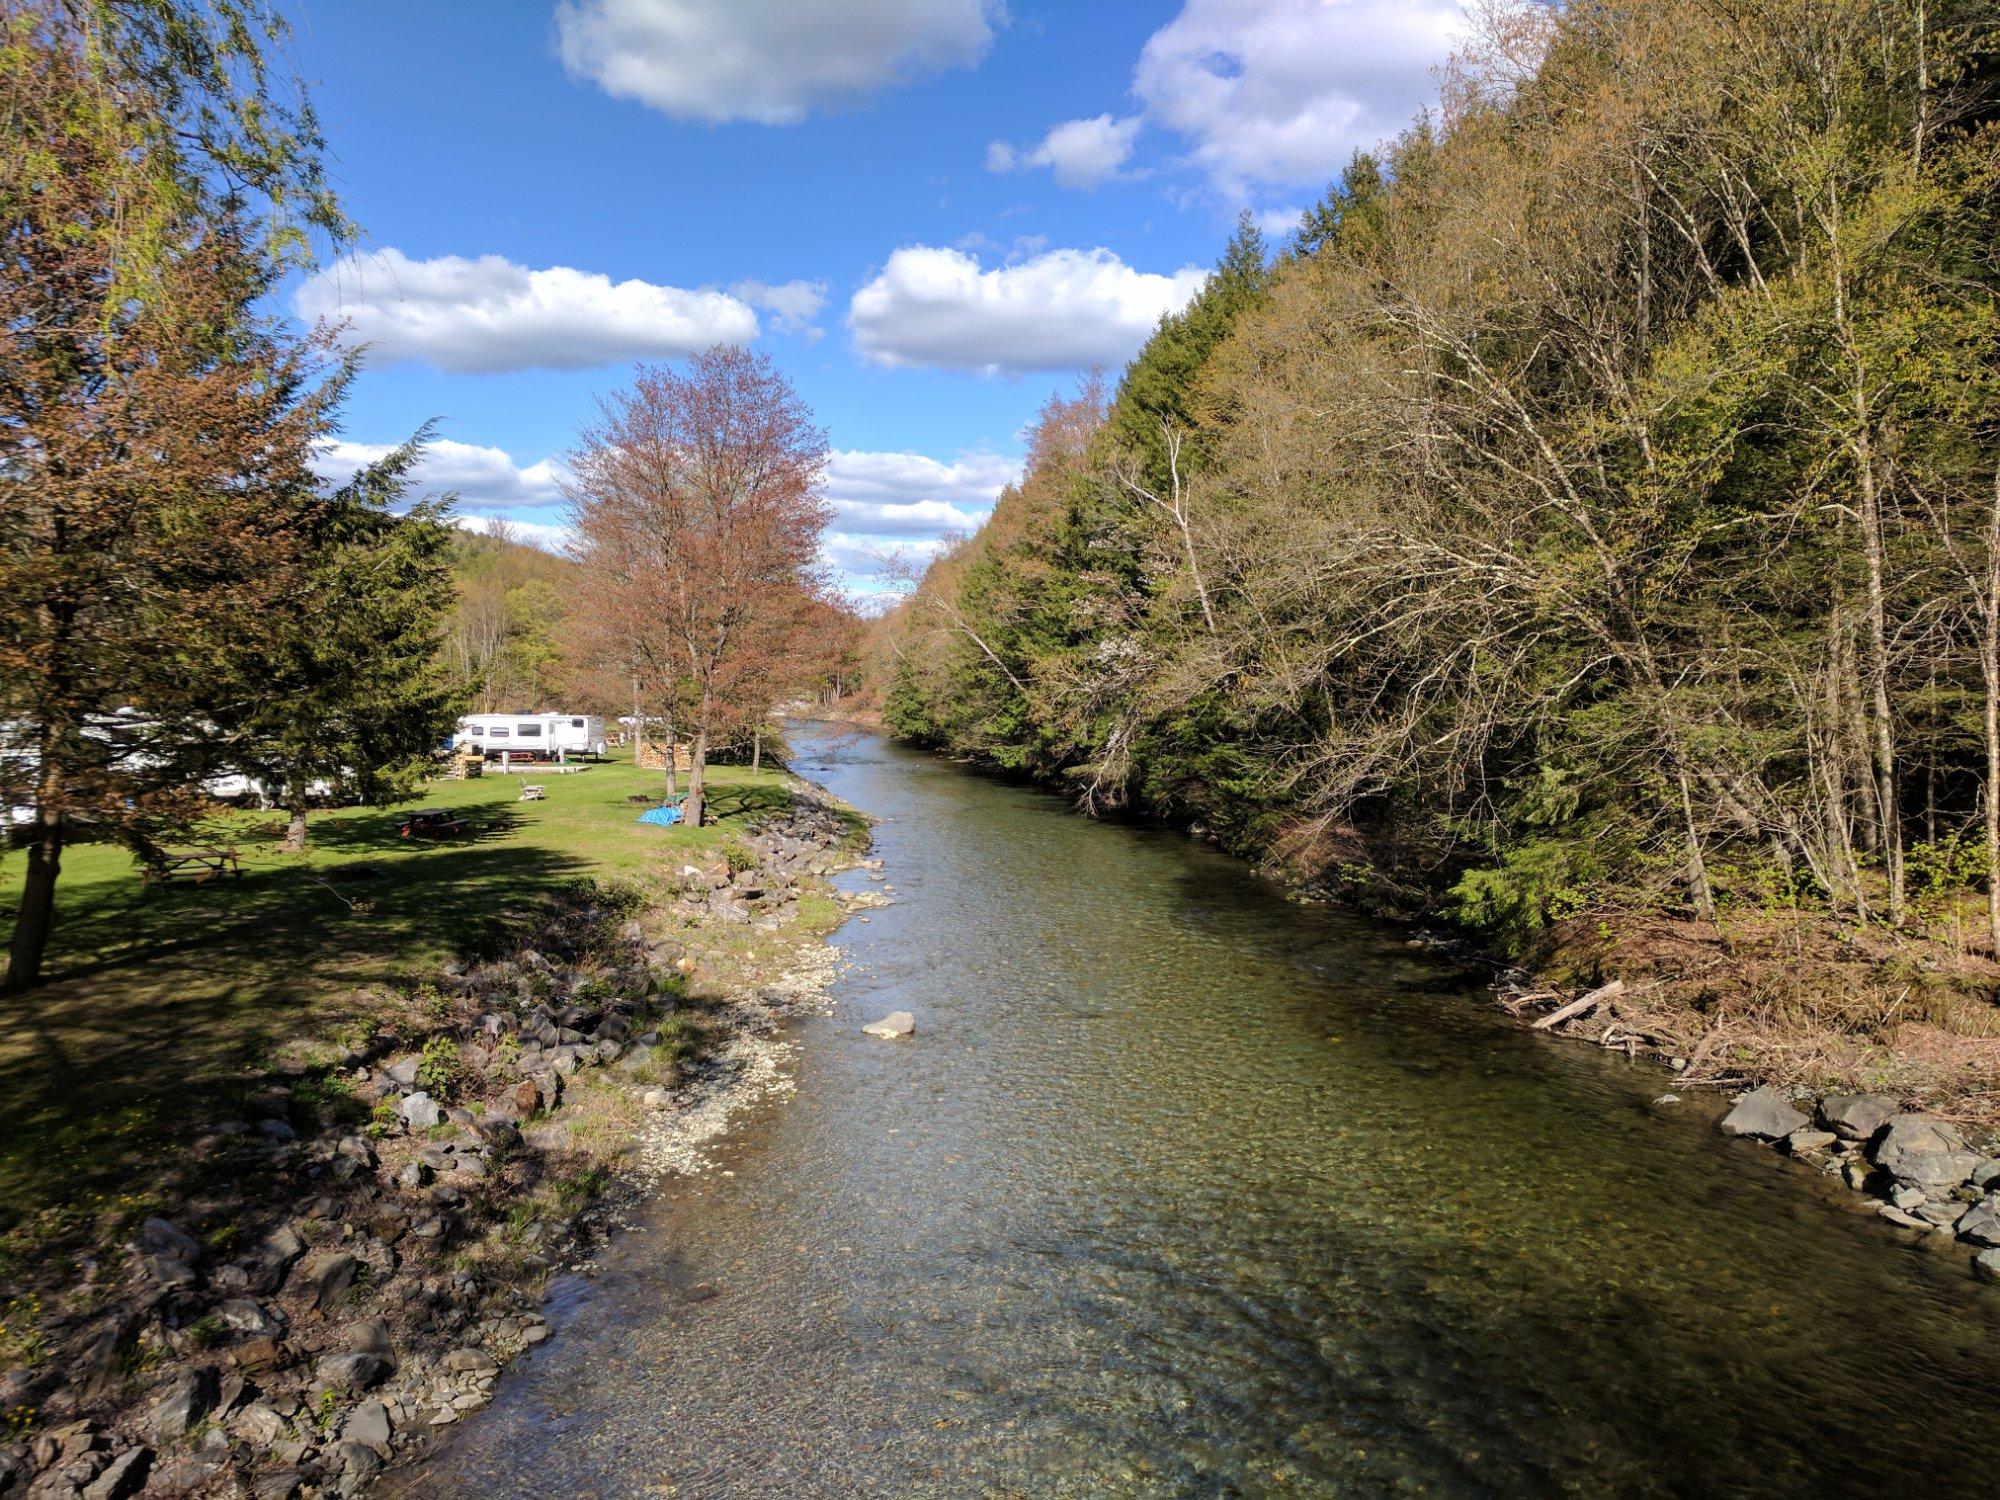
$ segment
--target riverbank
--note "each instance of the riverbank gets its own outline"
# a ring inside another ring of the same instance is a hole
[[[122,1212],[65,1224],[62,1255],[15,1256],[11,1265],[0,1492],[49,1495],[361,1493],[381,1473],[487,1402],[503,1364],[548,1335],[536,1305],[549,1275],[587,1261],[634,1201],[769,1082],[764,1034],[788,1015],[819,1002],[832,960],[822,938],[845,914],[823,878],[856,857],[866,826],[807,786],[773,780],[717,830],[675,831],[630,878],[569,881],[483,959],[446,959],[375,1011],[367,1029],[305,1029],[242,1097],[246,1106],[196,1132],[174,1182],[135,1183]],[[623,800],[611,775],[589,801]]]

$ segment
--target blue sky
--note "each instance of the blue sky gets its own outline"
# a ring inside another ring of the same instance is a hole
[[[1122,363],[1161,313],[1191,296],[1244,206],[1275,226],[1316,197],[1353,149],[1394,133],[1434,92],[1433,71],[1462,25],[1458,0],[1009,0],[487,0],[297,0],[295,62],[314,87],[347,207],[367,235],[359,252],[285,292],[289,311],[339,321],[372,347],[326,470],[335,473],[436,417],[441,437],[423,481],[460,490],[463,517],[504,517],[533,539],[556,540],[560,461],[600,394],[619,388],[638,361],[671,361],[715,341],[746,342],[771,354],[815,411],[835,450],[827,487],[838,512],[828,552],[852,589],[870,591],[879,554],[923,548],[981,517],[1020,462],[1019,432],[1043,400],[1091,362]]]

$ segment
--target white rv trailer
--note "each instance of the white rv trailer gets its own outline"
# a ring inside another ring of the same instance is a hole
[[[489,758],[497,758],[503,753],[524,754],[538,758],[555,758],[558,754],[600,756],[607,752],[604,723],[599,716],[542,713],[538,714],[478,714],[460,718],[454,746],[472,746]]]

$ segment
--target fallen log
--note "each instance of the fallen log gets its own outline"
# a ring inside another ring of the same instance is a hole
[[[1614,980],[1591,991],[1531,1023],[1531,1029],[1546,1030],[1589,1012],[1604,1002],[1622,995],[1627,987],[1622,980]]]

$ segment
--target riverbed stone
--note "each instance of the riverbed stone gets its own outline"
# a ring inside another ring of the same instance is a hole
[[[1891,1121],[1873,1147],[1874,1160],[1898,1180],[1925,1188],[1951,1189],[1968,1180],[1983,1158],[1968,1150],[1961,1134],[1946,1121],[1922,1114],[1908,1114]]]
[[[909,1011],[896,1011],[862,1028],[868,1036],[886,1039],[895,1039],[912,1035],[915,1029],[914,1017]]]
[[[443,1117],[441,1109],[428,1093],[420,1091],[406,1096],[400,1103],[399,1110],[404,1120],[412,1131],[427,1130],[437,1125]]]
[[[1900,1112],[1896,1100],[1880,1095],[1834,1095],[1822,1100],[1818,1110],[1819,1120],[1823,1126],[1845,1139],[1859,1141],[1868,1141]]]
[[[1742,1096],[1721,1123],[1721,1130],[1732,1135],[1774,1140],[1786,1137],[1809,1124],[1808,1117],[1793,1107],[1778,1089],[1767,1085]]]
[[[1988,1249],[1983,1251],[1974,1258],[1973,1267],[1975,1275],[1986,1281],[2000,1282],[2000,1249]]]
[[[1789,1153],[1796,1156],[1821,1152],[1831,1147],[1838,1138],[1831,1132],[1819,1130],[1807,1126],[1793,1131],[1785,1139],[1785,1147]]]
[[[386,1458],[391,1450],[393,1426],[387,1407],[381,1401],[369,1401],[359,1406],[348,1416],[342,1430],[342,1441],[360,1443]]]
[[[1956,1228],[1960,1237],[1976,1245],[1991,1249],[2000,1249],[2000,1193],[1991,1193],[1967,1211],[1957,1222]]]

